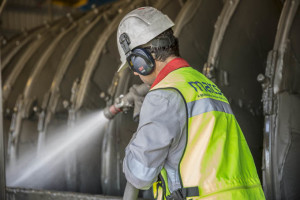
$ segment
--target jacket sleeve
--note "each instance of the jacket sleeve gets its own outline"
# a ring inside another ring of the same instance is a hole
[[[179,138],[182,132],[183,126],[184,123],[180,122],[177,117],[178,113],[185,111],[184,103],[182,98],[179,93],[174,90],[157,90],[148,93],[144,101],[141,111],[139,125],[137,131],[126,148],[125,153],[125,157],[123,163],[123,170],[128,181],[137,188],[142,189],[149,189],[156,180],[158,175],[163,167],[168,155],[169,149],[173,142]]]

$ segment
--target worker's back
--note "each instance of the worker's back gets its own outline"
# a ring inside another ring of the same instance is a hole
[[[170,73],[150,90],[163,89],[175,89],[181,94],[186,104],[188,129],[186,146],[179,165],[181,182],[183,186],[183,192],[188,199],[198,199],[206,197],[209,199],[264,199],[264,196],[252,156],[246,141],[226,98],[214,83],[199,72],[190,67],[183,67]]]

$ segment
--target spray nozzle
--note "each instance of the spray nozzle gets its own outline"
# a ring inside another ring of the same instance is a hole
[[[110,106],[105,108],[104,110],[104,114],[106,118],[111,119],[120,112],[126,112],[131,108],[133,107],[133,103],[128,101],[128,99],[127,98],[123,98],[126,97],[123,95],[121,95],[117,98],[116,99],[114,104]]]
[[[140,84],[142,85],[133,85],[130,89],[128,93],[124,95],[120,95],[120,96],[116,98],[114,104],[105,108],[104,110],[104,114],[106,118],[111,119],[116,115],[121,112],[126,112],[130,110],[132,108],[134,108],[133,118],[136,122],[137,121],[141,107],[143,101],[145,96],[149,90],[149,86],[145,84]]]

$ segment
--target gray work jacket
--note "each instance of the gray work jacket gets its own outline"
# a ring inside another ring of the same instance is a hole
[[[164,166],[167,172],[169,188],[171,192],[181,187],[180,184],[178,169],[180,160],[184,150],[186,141],[186,137],[187,121],[185,104],[180,94],[176,90],[170,89],[161,89],[149,92],[146,96],[141,109],[139,125],[137,131],[133,136],[125,151],[125,157],[123,161],[123,171],[125,174],[127,181],[137,188],[142,189],[149,189],[153,183],[157,180],[158,175]]]

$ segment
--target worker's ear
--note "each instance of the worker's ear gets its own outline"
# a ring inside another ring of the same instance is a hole
[[[134,49],[133,49],[129,55],[127,57],[127,61],[129,64],[132,70],[144,76],[151,74],[155,67],[155,63],[154,58],[153,58],[151,53],[146,49],[139,47]]]

